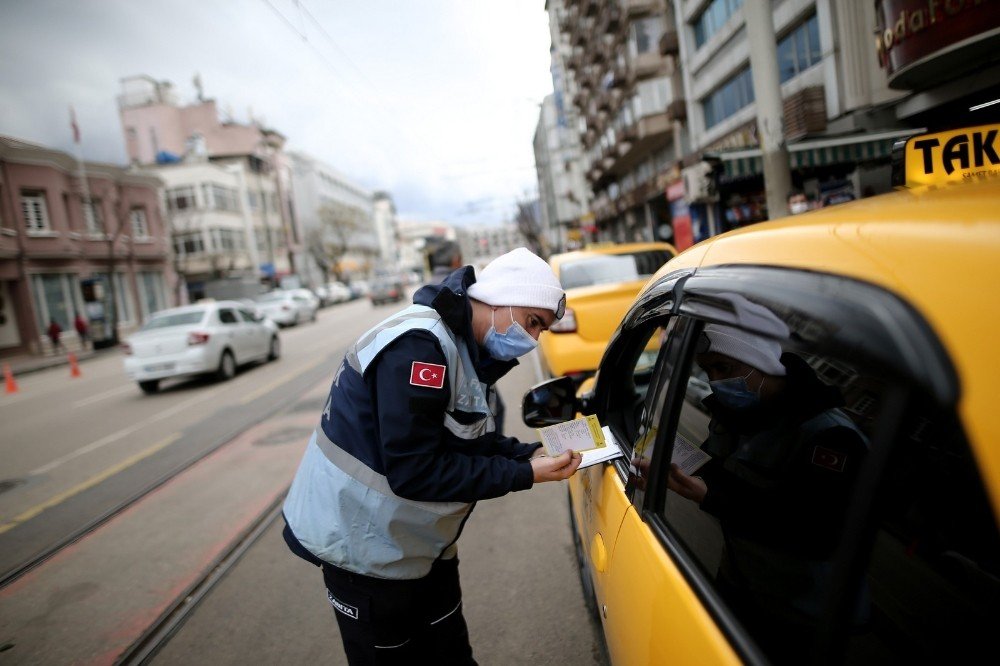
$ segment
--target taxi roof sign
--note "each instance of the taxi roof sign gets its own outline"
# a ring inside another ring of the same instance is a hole
[[[976,180],[1000,176],[1000,123],[914,136],[894,145],[893,170],[893,185],[910,187]]]

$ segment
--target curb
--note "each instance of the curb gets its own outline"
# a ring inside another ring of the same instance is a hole
[[[17,377],[52,368],[69,365],[68,357],[63,354],[59,356],[45,357],[29,357],[23,360],[6,360],[0,359],[0,363],[10,364],[12,374]],[[84,352],[75,352],[78,363],[100,356],[109,351],[114,351],[113,347],[106,350],[91,350]]]

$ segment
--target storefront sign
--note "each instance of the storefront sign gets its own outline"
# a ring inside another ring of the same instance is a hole
[[[988,47],[984,42],[1000,24],[1000,3],[993,0],[876,0],[876,47],[880,62],[887,71],[890,87],[908,89],[938,82],[955,75],[955,63],[974,64],[974,59]]]

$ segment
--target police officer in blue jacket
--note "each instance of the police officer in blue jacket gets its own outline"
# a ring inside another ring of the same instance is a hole
[[[319,425],[311,438],[284,505],[285,538],[293,552],[322,568],[328,597],[336,615],[347,656],[351,664],[400,663],[475,664],[461,607],[456,541],[476,501],[530,488],[534,483],[566,479],[580,466],[579,453],[546,458],[536,444],[497,434],[495,382],[517,364],[516,358],[536,348],[538,335],[563,315],[566,295],[547,263],[523,247],[492,261],[477,278],[471,265],[454,271],[441,284],[424,286],[414,295],[414,304],[375,326],[350,347],[336,373]]]

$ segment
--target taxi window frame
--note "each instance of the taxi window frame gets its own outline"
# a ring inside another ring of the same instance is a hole
[[[837,584],[833,600],[825,610],[830,625],[818,636],[816,647],[823,654],[833,654],[846,630],[849,582],[865,574],[868,555],[879,521],[869,508],[879,501],[880,483],[899,438],[895,432],[915,389],[922,389],[942,405],[954,411],[959,391],[956,372],[932,329],[915,310],[884,288],[847,277],[809,271],[741,264],[700,269],[676,286],[676,300],[671,313],[693,322],[684,326],[680,356],[670,377],[660,376],[654,390],[661,391],[663,382],[669,382],[660,427],[657,433],[645,492],[636,497],[635,508],[736,652],[749,663],[767,663],[767,659],[715,590],[713,584],[660,513],[666,494],[666,479],[672,448],[681,406],[692,367],[697,334],[706,323],[731,323],[733,311],[722,294],[737,294],[782,312],[790,303],[796,310],[823,320],[847,309],[866,324],[862,336],[850,329],[845,339],[832,332],[822,341],[808,342],[830,353],[862,352],[883,370],[891,386],[885,408],[871,442],[870,457],[857,481],[836,566]]]

